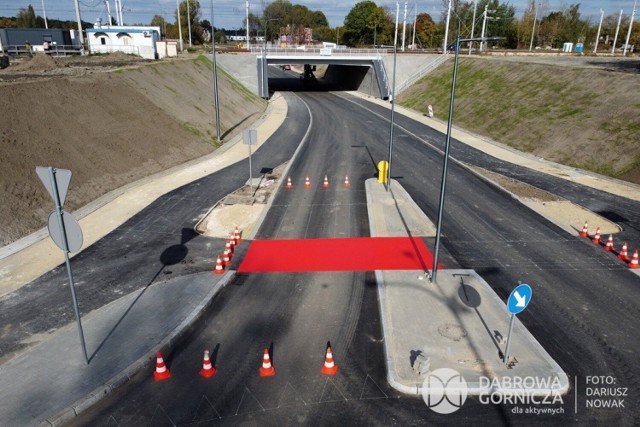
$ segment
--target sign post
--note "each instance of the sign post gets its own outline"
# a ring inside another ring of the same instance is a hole
[[[252,198],[253,196],[252,173],[252,158],[251,145],[257,145],[257,129],[247,129],[243,131],[243,143],[249,147],[249,163],[250,191]]]
[[[510,341],[515,315],[521,312],[526,308],[530,301],[532,296],[532,288],[527,284],[519,284],[511,293],[507,301],[507,309],[511,315],[504,357],[504,361],[508,366],[509,358],[509,353]]]
[[[56,169],[52,167],[36,167],[36,172],[42,182],[54,201],[55,206],[55,210],[50,216],[48,222],[48,227],[50,235],[53,241],[63,250],[73,304],[78,327],[82,350],[87,364],[89,364],[79,310],[74,285],[72,271],[69,258],[69,252],[77,252],[82,246],[83,237],[81,229],[78,223],[72,215],[62,209],[67,193],[72,174],[71,171],[63,169]]]

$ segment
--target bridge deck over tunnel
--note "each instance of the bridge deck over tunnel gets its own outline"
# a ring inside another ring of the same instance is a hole
[[[269,93],[277,90],[288,91],[358,90],[372,96],[388,99],[391,93],[394,53],[385,49],[332,49],[329,56],[327,51],[320,53],[321,49],[288,49],[267,47],[266,51],[257,46],[249,53],[227,53],[218,50],[216,57],[217,64],[252,92],[266,99],[269,97]],[[446,60],[449,55],[420,53],[404,54],[398,51],[396,73],[396,95],[404,89]],[[328,66],[321,78],[311,84],[305,84],[299,76],[305,64],[310,67],[324,65]],[[286,65],[300,65],[293,70],[285,72],[277,70],[277,66]]]
[[[269,93],[278,90],[357,90],[371,69],[375,78],[378,95],[383,99],[388,99],[391,92],[389,82],[382,58],[382,52],[375,50],[354,50],[340,49],[336,50],[324,48],[320,49],[266,49],[256,55],[258,76],[258,95],[264,98],[269,98]],[[287,75],[279,76],[275,73],[269,71],[269,65],[283,65],[301,65],[304,70],[300,77],[298,82],[293,83]],[[328,65],[322,79],[317,79],[314,73],[317,65]]]

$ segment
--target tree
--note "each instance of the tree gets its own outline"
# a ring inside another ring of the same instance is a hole
[[[199,24],[200,10],[200,4],[198,0],[183,0],[179,5],[180,21],[183,37],[187,39],[189,38],[189,34],[188,30],[190,24],[191,30],[191,38],[193,42],[197,44],[202,42],[202,30]],[[176,26],[178,22],[178,16],[176,12]]]
[[[262,35],[266,25],[267,40],[277,39],[281,32],[286,32],[295,37],[302,33],[302,28],[311,28],[316,39],[318,29],[330,26],[323,12],[310,10],[305,6],[292,4],[286,0],[276,0],[265,7],[259,23]],[[326,36],[326,30],[322,34]]]
[[[36,16],[32,5],[30,5],[26,8],[21,8],[18,13],[16,17],[16,23],[17,27],[22,28],[36,28],[37,26]]]
[[[166,25],[167,25],[166,21],[163,16],[158,15],[154,15],[151,20],[149,25],[151,26],[155,26],[159,27],[163,36],[166,37]]]
[[[367,0],[357,3],[349,12],[344,21],[345,31],[343,38],[346,45],[353,46],[370,45],[374,44],[374,38],[376,44],[381,44],[386,39],[385,36],[388,33],[389,15],[383,8],[377,6],[375,2]],[[380,40],[377,36],[380,29]]]
[[[439,38],[439,30],[438,26],[430,15],[426,13],[419,13],[416,18],[416,40],[417,44],[424,48],[426,47],[431,48],[436,47],[441,45]]]

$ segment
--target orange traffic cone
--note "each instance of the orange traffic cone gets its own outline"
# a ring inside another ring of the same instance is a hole
[[[596,230],[594,237],[592,238],[592,242],[598,244],[600,243],[601,234],[600,231],[600,227],[597,227]]]
[[[614,249],[613,240],[612,235],[610,235],[604,248],[607,251],[613,251]]]
[[[305,185],[304,183],[305,188],[310,188],[311,186],[310,180],[308,176],[307,176],[305,180]]]
[[[219,254],[217,257],[216,264],[214,272],[214,274],[223,274],[224,272],[224,266],[221,258]]]
[[[323,188],[328,188],[329,186],[328,177],[325,175],[323,183]]]
[[[588,226],[587,222],[585,222],[581,232],[578,234],[582,237],[588,237]]]
[[[627,261],[629,260],[628,253],[628,249],[627,244],[628,243],[624,242],[619,254],[617,256],[620,260]]]
[[[275,374],[275,369],[272,365],[270,361],[269,353],[269,349],[265,347],[263,354],[263,359],[262,366],[260,369],[260,376],[263,377],[274,376]]]
[[[286,187],[288,189],[292,189],[293,187],[291,179],[291,177],[288,177]]]
[[[321,369],[321,373],[327,375],[336,375],[338,371],[338,366],[335,364],[333,359],[331,347],[329,346],[326,351],[325,361],[323,366]]]
[[[235,248],[237,244],[237,243],[234,237],[234,233],[230,233],[228,237],[228,242],[231,247],[233,253],[234,250],[235,252]]]
[[[171,376],[169,370],[166,366],[163,360],[162,354],[158,351],[157,356],[156,369],[154,373],[154,379],[157,381],[167,379]]]
[[[229,248],[225,248],[222,259],[222,262],[223,266],[228,266],[231,264],[232,252],[230,248],[229,246]]]
[[[350,187],[349,178],[347,175],[344,180],[344,187],[346,188]]]
[[[241,240],[241,234],[237,226],[236,225],[233,234],[233,238],[237,245]]]
[[[629,268],[634,268],[632,269],[639,268],[640,268],[638,250],[636,249],[633,254],[631,261],[629,263]]]
[[[216,374],[217,373],[217,369],[212,366],[209,355],[209,351],[205,349],[204,354],[203,366],[202,368],[199,372],[200,376],[204,377],[205,378],[210,378]]]
[[[225,245],[225,250],[227,250],[229,251],[231,255],[233,255],[234,247],[234,246],[231,240],[227,240],[226,244]]]

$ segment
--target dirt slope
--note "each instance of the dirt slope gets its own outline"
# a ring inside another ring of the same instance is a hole
[[[216,148],[211,64],[202,58],[149,63],[116,56],[108,62],[103,56],[84,60],[96,62],[67,63],[37,54],[31,62],[14,65],[0,72],[0,211],[0,246],[5,245],[46,225],[46,219],[54,206],[35,173],[35,166],[51,166],[72,170],[73,176],[65,209],[73,211],[102,195],[128,183],[211,152]],[[224,103],[221,113],[221,128],[224,140],[228,140],[257,118],[265,109],[265,102],[243,89],[227,75],[220,71],[218,78],[220,98]]]
[[[496,60],[480,58],[460,58],[455,102],[454,125],[549,160],[640,184],[640,103],[638,99],[640,84],[640,69],[637,62],[624,63],[634,65],[628,68],[583,67]],[[425,113],[429,104],[433,105],[436,117],[446,121],[448,117],[453,59],[449,61],[398,97],[400,104]]]

